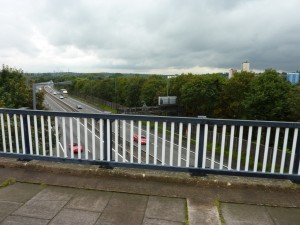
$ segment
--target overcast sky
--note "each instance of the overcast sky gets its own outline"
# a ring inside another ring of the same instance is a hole
[[[147,0],[0,0],[0,63],[22,69],[26,72],[51,72],[55,71],[90,72],[127,72],[167,74],[186,73],[228,72],[231,67],[239,70],[243,61],[249,61],[252,70],[263,70],[267,68],[272,68],[282,71],[292,72],[300,69],[300,0],[294,0]]]

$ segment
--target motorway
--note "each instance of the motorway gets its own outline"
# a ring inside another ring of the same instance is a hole
[[[112,142],[107,144],[112,146],[112,153],[108,152],[108,161],[112,160],[122,162],[131,162],[156,164],[180,166],[195,167],[195,148],[193,144],[189,146],[185,143],[176,143],[176,140],[171,141],[170,135],[163,135],[161,131],[149,128],[148,133],[140,121],[126,121],[118,120],[117,125],[115,121],[111,121],[112,136],[111,138]],[[103,160],[104,156],[104,147],[103,143],[105,142],[103,135],[105,131],[99,125],[99,121],[97,122],[90,119],[66,118],[58,118],[59,130],[59,147],[60,151],[56,151],[54,155],[83,159],[98,160]],[[45,104],[50,111],[69,111],[87,113],[98,113],[102,114],[107,112],[70,97],[60,99],[58,95],[53,95],[53,89],[46,87]],[[140,145],[133,141],[133,135],[139,132],[147,136],[148,143],[145,145]],[[68,147],[70,143],[80,143],[81,146],[84,146],[84,151],[77,154],[72,151],[70,151]],[[210,165],[211,163],[208,157],[205,165]],[[76,105],[81,105],[83,109],[77,109]],[[215,162],[215,168],[219,167],[218,162]],[[66,103],[69,107],[64,107]],[[106,123],[104,119],[103,124]],[[116,130],[117,135],[114,134]]]

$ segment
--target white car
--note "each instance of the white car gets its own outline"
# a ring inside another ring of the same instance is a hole
[[[64,99],[64,96],[60,95],[59,97],[60,99]]]
[[[78,104],[76,107],[78,109],[82,109],[82,106]]]

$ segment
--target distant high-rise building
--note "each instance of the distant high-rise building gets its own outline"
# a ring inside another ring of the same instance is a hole
[[[246,61],[242,63],[241,68],[242,71],[250,72],[250,63],[247,61]]]
[[[229,76],[228,77],[229,79],[232,78],[237,71],[236,69],[230,69],[229,72]]]
[[[300,74],[298,73],[287,73],[286,79],[291,83],[293,84],[297,84],[299,82],[300,78]]]

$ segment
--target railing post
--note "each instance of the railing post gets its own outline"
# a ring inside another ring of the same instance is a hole
[[[204,124],[202,125],[200,125],[200,136],[199,145],[198,160],[198,168],[202,168],[203,157],[204,145],[204,136],[205,128]]]
[[[299,167],[300,161],[300,132],[298,132],[297,141],[296,149],[295,153],[293,170],[293,174],[298,174]]]
[[[197,158],[198,156],[198,168],[202,168],[203,157],[204,145],[205,128],[205,124],[200,124],[200,133],[199,148],[199,152]],[[206,116],[198,116],[199,119],[206,119]]]
[[[28,127],[27,115],[21,115],[23,118],[23,124],[22,124],[24,131],[25,148],[25,150],[26,154],[30,155],[30,145]]]
[[[104,126],[103,128],[104,132],[103,136],[104,142],[104,148],[103,159],[106,161],[108,161],[108,151],[110,151],[110,162],[112,159],[112,123],[109,119],[106,119],[103,126]],[[109,138],[110,136],[109,140],[106,139],[108,139],[107,126],[109,125],[110,127],[109,132],[110,130]],[[108,146],[108,141],[111,143]],[[109,122],[110,121],[110,125],[109,123],[108,125]]]
[[[104,133],[103,131],[103,149],[104,147],[103,156],[103,160],[107,161],[107,149],[108,151],[107,147],[108,149],[107,136],[107,124],[108,120],[104,120],[103,129]]]

